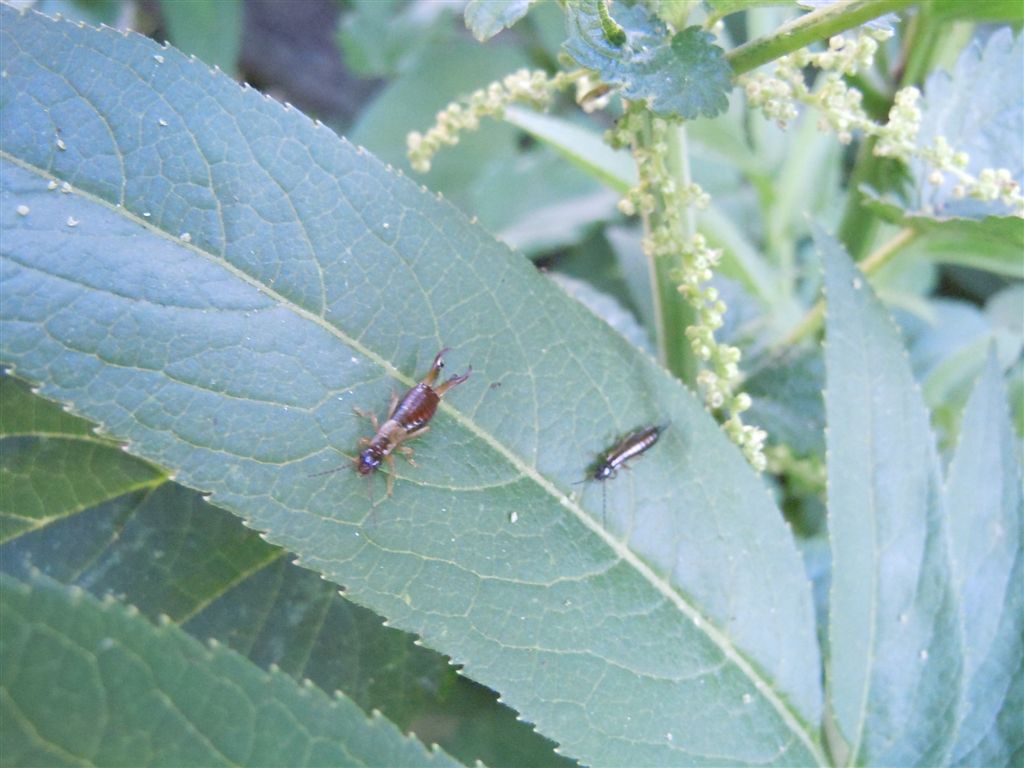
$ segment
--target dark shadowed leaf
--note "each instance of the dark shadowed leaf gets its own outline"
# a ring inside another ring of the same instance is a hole
[[[164,482],[164,475],[157,468],[123,452],[117,444],[94,434],[89,424],[33,397],[24,383],[5,376],[0,379],[0,472],[4,489],[0,496],[0,543],[47,525],[55,520],[136,490],[155,487]]]
[[[433,766],[459,764],[440,751],[428,752],[417,740],[406,737],[381,717],[367,717],[351,700],[340,696],[330,697],[312,686],[302,686],[278,671],[266,672],[219,644],[204,646],[168,622],[156,627],[132,609],[111,601],[101,603],[83,590],[36,579],[30,584],[0,574],[0,692],[0,713],[4,721],[4,763],[27,765],[360,765]]]
[[[183,51],[196,56],[209,65],[216,66],[227,72],[234,72],[237,67],[239,50],[241,46],[243,14],[244,7],[242,0],[191,0],[187,3],[163,0],[160,4],[160,11],[166,23],[170,42]]]

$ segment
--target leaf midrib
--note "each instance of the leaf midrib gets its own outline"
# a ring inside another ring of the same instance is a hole
[[[722,632],[636,554],[613,536],[552,482],[523,461],[496,438],[442,399],[438,407],[468,432],[479,439],[508,461],[525,478],[531,480],[571,513],[584,525],[689,620],[746,676],[753,682],[755,690],[765,699],[821,766],[827,765],[827,761],[797,715],[775,690],[769,681],[732,644]],[[115,206],[103,198],[74,186],[72,193],[93,204],[99,205],[179,247],[187,249],[199,257],[217,266],[300,317],[316,325],[377,365],[392,378],[411,387],[416,382],[396,368],[387,360],[319,315],[295,303],[221,257],[169,233],[133,213],[123,206]],[[44,169],[13,156],[5,150],[0,150],[0,157],[44,180],[65,181]]]

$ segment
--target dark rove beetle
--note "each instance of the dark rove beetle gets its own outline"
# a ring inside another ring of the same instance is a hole
[[[394,461],[391,453],[397,449],[415,466],[411,458],[413,452],[411,447],[400,445],[405,441],[425,433],[429,430],[428,424],[434,415],[441,399],[449,390],[467,380],[472,370],[471,366],[464,375],[451,377],[435,389],[433,385],[444,365],[443,357],[448,347],[438,352],[430,370],[423,379],[403,396],[400,401],[393,394],[387,420],[378,427],[376,415],[354,409],[357,414],[370,420],[375,430],[373,438],[361,438],[359,444],[363,449],[354,463],[360,475],[369,475],[378,469],[382,461],[387,461],[389,466],[387,486],[387,496],[392,494],[394,482]]]
[[[635,430],[624,437],[613,447],[605,452],[595,465],[590,475],[587,479],[602,482],[602,525],[605,525],[605,511],[606,491],[603,482],[615,475],[618,469],[624,466],[631,459],[649,450],[658,440],[661,434],[669,425],[660,426],[657,425]]]

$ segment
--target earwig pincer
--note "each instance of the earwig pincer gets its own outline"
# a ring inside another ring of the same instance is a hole
[[[619,468],[623,467],[629,460],[642,454],[651,448],[658,440],[662,432],[667,428],[668,424],[661,426],[657,425],[635,430],[624,437],[614,446],[605,452],[594,466],[588,479],[602,482],[614,476]],[[605,489],[602,484],[602,524],[605,524]]]
[[[375,413],[368,414],[356,409],[356,413],[371,420],[376,434],[371,438],[361,438],[359,443],[363,448],[355,462],[356,469],[362,475],[369,475],[378,469],[383,460],[389,464],[387,495],[391,495],[394,482],[394,468],[392,452],[396,450],[406,456],[412,464],[412,448],[400,444],[412,438],[426,433],[442,397],[451,389],[467,380],[472,370],[471,366],[462,376],[453,376],[435,388],[434,384],[444,366],[443,356],[449,349],[438,351],[430,370],[422,380],[407,392],[400,400],[393,395],[387,420],[379,427]]]

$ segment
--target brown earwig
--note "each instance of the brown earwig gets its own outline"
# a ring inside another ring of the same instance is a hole
[[[356,410],[357,414],[370,419],[376,434],[371,438],[361,438],[359,443],[363,448],[355,462],[356,470],[362,475],[369,475],[378,469],[383,460],[389,464],[387,495],[392,495],[394,480],[394,466],[392,452],[396,450],[406,456],[412,464],[412,447],[400,445],[406,441],[429,431],[429,423],[435,413],[441,399],[449,390],[467,380],[472,370],[471,366],[462,376],[453,376],[436,388],[433,386],[444,366],[443,357],[448,347],[438,352],[430,370],[425,377],[399,400],[393,394],[387,420],[378,427],[376,415]]]
[[[589,477],[584,480],[592,480],[602,482],[602,526],[606,521],[606,491],[603,481],[609,479],[615,475],[618,469],[622,467],[631,459],[640,455],[650,449],[658,440],[661,434],[669,425],[657,425],[635,430],[624,437],[614,446],[605,452],[600,459],[594,466]]]

